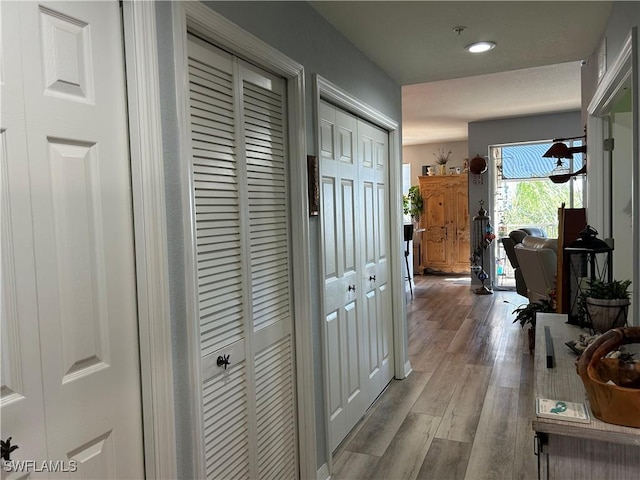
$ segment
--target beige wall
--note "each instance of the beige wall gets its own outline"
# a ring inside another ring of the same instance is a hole
[[[403,163],[411,165],[411,185],[418,185],[418,176],[422,175],[422,166],[427,165],[435,166],[437,163],[434,154],[437,153],[439,148],[443,148],[445,152],[453,151],[446,166],[448,171],[449,167],[462,167],[464,159],[468,157],[468,142],[463,141],[458,142],[440,143],[403,146]]]

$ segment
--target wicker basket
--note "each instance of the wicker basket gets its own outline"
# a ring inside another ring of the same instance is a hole
[[[597,418],[605,422],[620,425],[640,428],[640,373],[637,365],[624,364],[617,360],[603,358],[610,352],[625,344],[640,343],[640,327],[629,327],[625,328],[616,328],[608,331],[596,339],[584,352],[577,363],[577,370],[584,384],[593,414]],[[612,380],[615,384],[606,383]]]

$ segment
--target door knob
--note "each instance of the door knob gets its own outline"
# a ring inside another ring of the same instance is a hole
[[[348,287],[348,291],[352,291],[355,292],[356,290],[356,286],[354,285],[349,285]]]
[[[375,275],[371,275],[369,278],[369,281],[374,281],[376,280],[376,276]]]
[[[230,355],[226,354],[228,355],[221,355],[217,357],[217,361],[216,362],[218,367],[220,367],[224,366],[225,371],[226,370],[228,365],[230,365],[230,363],[229,359]]]

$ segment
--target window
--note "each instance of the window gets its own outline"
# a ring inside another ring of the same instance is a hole
[[[558,220],[557,211],[563,202],[567,208],[579,208],[583,206],[585,175],[579,175],[564,183],[555,184],[548,178],[558,166],[564,167],[566,173],[578,171],[583,165],[583,153],[574,154],[572,159],[561,159],[560,166],[556,158],[546,158],[542,156],[551,146],[552,142],[537,142],[535,143],[500,145],[491,147],[491,154],[496,169],[495,182],[493,219],[499,238],[508,235],[510,231],[523,227],[538,227],[544,229],[548,237],[557,237]],[[499,284],[512,281],[512,271],[502,248],[502,242],[494,242],[496,250],[496,264],[495,277]],[[582,145],[582,141],[567,141],[569,147]]]

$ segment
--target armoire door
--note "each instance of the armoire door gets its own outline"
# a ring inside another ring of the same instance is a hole
[[[426,189],[422,192],[424,205],[423,222],[425,230],[422,237],[424,245],[423,250],[423,267],[441,271],[447,271],[449,264],[449,250],[447,246],[449,220],[447,214],[447,190],[439,186]]]
[[[389,203],[388,180],[388,133],[323,101],[320,104],[320,125],[319,132],[321,183],[321,218],[323,242],[324,320],[324,353],[326,370],[326,395],[331,449],[335,449],[393,377],[391,298],[388,260],[389,233],[387,224]]]
[[[2,441],[10,437],[17,447],[11,459],[62,462],[57,468],[75,470],[64,475],[74,478],[144,478],[141,400],[130,167],[128,150],[121,17],[118,1],[105,2],[1,2],[2,40],[2,113],[0,131],[2,214]]]
[[[451,234],[451,251],[450,264],[454,271],[465,273],[469,271],[470,241],[470,224],[468,200],[468,180],[464,177],[458,178],[459,182],[451,188],[451,211],[450,216]]]
[[[285,81],[239,59],[190,34],[188,45],[189,97],[191,149],[191,177],[192,231],[197,310],[200,352],[199,366],[201,389],[197,406],[201,414],[203,472],[206,478],[254,478],[267,479],[296,478],[298,474],[291,290],[289,218],[288,214]]]

